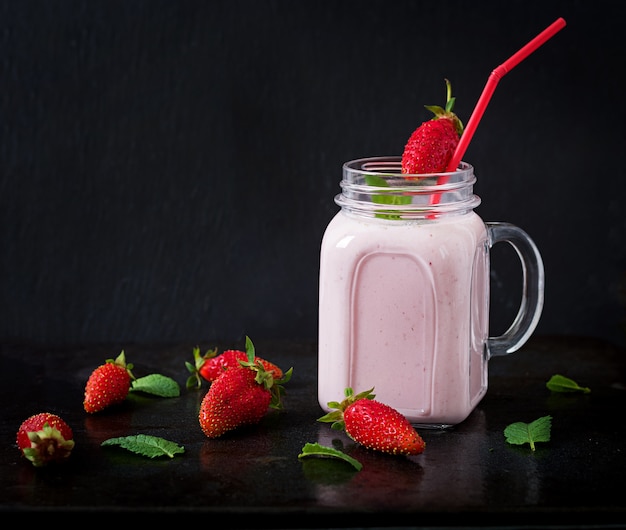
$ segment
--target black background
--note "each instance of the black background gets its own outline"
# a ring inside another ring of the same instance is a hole
[[[485,221],[509,221],[528,231],[542,252],[546,270],[545,306],[537,334],[596,336],[622,344],[624,307],[620,294],[626,271],[625,171],[624,28],[618,1],[544,0],[473,1],[451,0],[227,0],[221,1],[175,0],[1,0],[0,5],[0,301],[0,339],[51,342],[238,340],[243,337],[316,339],[319,244],[326,225],[338,209],[334,202],[344,161],[365,156],[400,154],[411,131],[429,116],[423,105],[445,103],[444,77],[452,81],[459,117],[466,123],[491,71],[560,16],[568,26],[501,80],[465,157],[477,170],[476,192],[483,200],[477,211]],[[519,267],[508,247],[493,252],[492,321],[494,334],[505,329],[519,306]]]

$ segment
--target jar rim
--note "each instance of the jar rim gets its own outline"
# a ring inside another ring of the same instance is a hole
[[[453,171],[436,172],[419,174],[406,173],[402,173],[402,156],[376,156],[374,157],[365,157],[351,160],[344,163],[343,166],[344,172],[363,174],[374,174],[380,176],[393,176],[397,177],[399,174],[405,177],[425,179],[442,176],[449,176],[458,173],[472,173],[474,169],[472,165],[464,161],[459,162],[457,170]]]
[[[470,211],[480,203],[480,198],[473,193],[473,185],[476,181],[472,165],[466,162],[460,161],[457,171],[426,174],[414,174],[402,173],[402,159],[398,156],[384,156],[362,158],[349,161],[343,164],[343,178],[340,184],[343,192],[335,198],[335,202],[345,210],[368,215],[377,215],[383,212],[387,218],[399,216],[402,218],[427,216],[430,218],[454,212],[459,213]]]

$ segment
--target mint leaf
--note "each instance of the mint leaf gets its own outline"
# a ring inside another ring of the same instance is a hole
[[[340,451],[331,447],[325,446],[318,443],[306,443],[298,457],[300,459],[310,456],[328,457],[341,459],[347,462],[351,465],[358,471],[362,470],[362,465],[359,461]]]
[[[396,205],[401,205],[410,204],[412,200],[410,196],[406,196],[386,194],[374,195],[371,201],[377,204]],[[365,181],[368,186],[381,187],[388,187],[387,181],[378,175],[365,175]],[[388,219],[400,219],[400,215],[393,213],[383,214],[385,213],[377,213],[376,217]]]
[[[548,415],[539,418],[530,423],[518,422],[509,425],[504,429],[504,433],[506,440],[509,444],[520,445],[529,443],[532,451],[535,451],[535,442],[547,442],[550,440],[551,428],[551,423],[552,417]]]
[[[546,384],[546,387],[550,390],[554,392],[570,393],[574,392],[589,393],[591,392],[590,388],[586,387],[582,387],[578,385],[575,381],[559,374],[554,374]]]
[[[130,391],[147,393],[161,397],[178,397],[180,394],[180,388],[177,382],[171,378],[158,374],[153,374],[133,380]]]
[[[100,444],[103,446],[118,446],[135,453],[144,456],[154,458],[161,456],[166,456],[173,458],[175,454],[184,453],[184,447],[180,446],[175,443],[162,438],[149,435],[138,434],[140,435],[114,438],[107,439]]]

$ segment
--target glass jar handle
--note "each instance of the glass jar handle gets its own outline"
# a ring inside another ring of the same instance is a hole
[[[518,312],[512,324],[502,335],[488,338],[487,343],[488,357],[507,355],[516,351],[525,344],[535,329],[539,321],[543,307],[545,278],[543,262],[537,247],[527,233],[515,225],[499,222],[486,222],[489,248],[497,243],[504,242],[511,244],[520,258],[523,274],[522,278],[523,284],[521,302]]]

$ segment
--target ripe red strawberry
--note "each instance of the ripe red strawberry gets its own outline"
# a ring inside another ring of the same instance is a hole
[[[86,384],[84,399],[84,410],[89,413],[93,413],[101,411],[113,405],[120,404],[125,400],[129,392],[132,380],[134,379],[132,372],[133,364],[126,364],[125,354],[123,350],[116,359],[107,359],[105,363],[96,368],[91,374]]]
[[[217,348],[208,351],[202,356],[200,350],[197,346],[193,350],[194,364],[187,362],[186,365],[188,370],[191,374],[187,381],[187,388],[200,387],[201,383],[200,377],[209,382],[213,382],[225,371],[231,367],[236,366],[240,366],[240,361],[245,362],[248,360],[246,352],[238,350],[227,350],[218,355]],[[272,373],[275,379],[279,379],[283,377],[283,370],[275,364],[259,357],[255,357],[255,361],[257,360],[261,362],[266,370]]]
[[[259,423],[266,414],[270,408],[281,409],[284,390],[283,384],[289,381],[293,369],[288,370],[281,379],[275,379],[272,371],[265,370],[263,363],[255,359],[254,347],[251,340],[246,336],[246,361],[228,368],[216,379],[212,383],[200,406],[199,421],[201,428],[207,437],[216,438],[243,425],[250,425]]]
[[[75,445],[72,430],[62,418],[54,414],[45,412],[33,415],[23,421],[17,432],[16,439],[17,446],[23,455],[36,467],[41,467],[53,462],[61,462],[66,460],[70,455]]]
[[[463,131],[463,124],[453,111],[455,100],[451,95],[451,85],[446,78],[447,94],[446,109],[438,106],[424,106],[435,115],[431,120],[423,122],[411,135],[405,146],[402,158],[402,173],[409,174],[417,174],[436,173],[445,171],[459,142],[460,137]]]
[[[356,442],[370,449],[394,455],[414,455],[421,454],[425,448],[425,443],[416,430],[403,415],[393,408],[374,399],[373,389],[354,395],[352,388],[346,388],[345,393],[346,398],[341,402],[329,402],[328,407],[335,409],[319,419],[320,422],[332,423],[331,427],[336,430],[345,430],[346,434]]]

